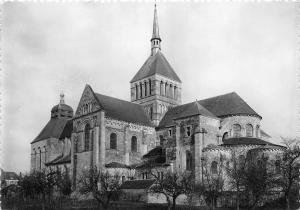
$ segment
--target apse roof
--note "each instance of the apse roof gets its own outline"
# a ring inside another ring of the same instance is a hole
[[[134,82],[145,78],[156,74],[163,76],[175,81],[180,82],[182,82],[181,81],[167,60],[164,56],[159,50],[158,52],[153,55],[149,56],[147,60],[136,74],[130,82]]]
[[[48,138],[60,138],[61,135],[69,119],[63,118],[51,118],[46,125],[39,134],[31,143],[31,144]]]
[[[121,185],[121,189],[147,189],[152,186],[155,182],[155,180],[153,179],[148,179],[144,180],[132,180],[126,181]]]
[[[235,137],[237,138],[233,138],[223,139],[223,143],[222,146],[227,146],[244,145],[265,145],[278,146],[283,147],[279,145],[277,145],[272,143],[258,138],[248,137]]]
[[[67,154],[66,156],[60,155],[62,156],[59,156],[53,160],[45,164],[48,165],[56,165],[68,163],[71,163],[71,153]]]
[[[105,115],[113,119],[121,120],[122,121],[134,123],[143,125],[153,127],[153,125],[146,114],[143,107],[141,105],[130,102],[123,100],[100,94],[96,93],[95,94],[99,102],[101,107],[105,110]]]
[[[195,115],[200,115],[207,116],[211,117],[220,118],[232,115],[253,115],[261,118],[261,116],[256,113],[236,92],[230,93],[214,97],[197,101],[191,103],[185,104],[169,109],[164,116],[161,121],[158,127],[166,127],[174,125],[174,120],[176,119],[183,118]]]

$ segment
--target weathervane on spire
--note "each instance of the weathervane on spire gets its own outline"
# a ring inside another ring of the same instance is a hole
[[[60,94],[60,104],[64,104],[65,103],[64,100],[64,95],[63,90]]]

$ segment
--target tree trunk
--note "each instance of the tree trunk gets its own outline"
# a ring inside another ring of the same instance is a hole
[[[286,203],[286,210],[290,210],[290,203],[289,196],[288,193],[285,197]]]
[[[173,197],[173,199],[172,210],[175,210],[176,208],[176,197]]]
[[[240,200],[240,196],[239,191],[238,190],[237,195],[236,206],[237,204],[236,209],[239,210]]]

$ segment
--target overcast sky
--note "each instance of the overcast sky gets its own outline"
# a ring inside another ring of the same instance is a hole
[[[85,84],[90,84],[96,92],[128,100],[130,99],[129,82],[150,54],[150,40],[152,31],[153,11],[153,3],[13,3],[3,4],[3,25],[2,29],[4,81],[3,145],[4,153],[2,159],[4,170],[28,171],[30,166],[30,143],[39,133],[49,120],[51,108],[59,102],[59,93],[64,90],[66,103],[76,109]],[[280,136],[297,136],[297,116],[297,65],[296,61],[297,51],[297,3],[181,3],[160,3],[158,5],[158,16],[162,46],[162,51],[182,81],[182,101],[185,103],[235,91],[257,112],[263,117],[262,129],[273,136],[274,142],[280,142]]]

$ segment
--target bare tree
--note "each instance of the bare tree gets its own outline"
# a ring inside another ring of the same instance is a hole
[[[71,185],[71,181],[69,173],[69,172],[67,169],[63,172],[60,171],[60,169],[57,173],[57,176],[56,185],[58,189],[60,194],[61,194],[61,198],[63,196],[69,196],[71,194],[72,190]]]
[[[242,176],[243,182],[242,180],[244,187],[245,185],[245,190],[248,194],[248,205],[249,209],[254,210],[256,207],[263,199],[267,194],[267,193],[271,192],[274,187],[276,187],[276,179],[274,175],[274,171],[273,170],[269,170],[268,163],[269,165],[268,158],[264,156],[263,156],[259,158],[256,158],[249,156],[246,161],[246,165]]]
[[[120,176],[117,174],[112,175],[107,172],[102,171],[97,169],[97,167],[93,167],[88,170],[83,171],[78,183],[80,193],[85,194],[92,194],[93,198],[97,201],[99,206],[102,206],[103,209],[108,209],[110,203],[112,199],[117,199],[121,193],[120,185],[121,186]]]
[[[191,173],[184,173],[174,172],[168,171],[163,177],[161,176],[157,176],[158,173],[155,173],[153,169],[152,169],[150,173],[154,177],[156,181],[154,185],[149,190],[153,193],[160,193],[164,195],[165,195],[169,209],[175,210],[176,208],[176,200],[179,195],[186,194],[190,194],[193,188],[193,179]]]
[[[203,159],[202,164],[202,174],[203,178],[201,183],[197,185],[196,189],[200,194],[204,196],[206,202],[207,202],[211,209],[215,209],[217,202],[218,198],[222,196],[224,191],[224,178],[223,173],[225,168],[224,167],[225,158],[221,155],[220,155],[217,161],[212,161],[216,163],[217,164],[211,163],[206,159]]]
[[[291,139],[285,138],[284,137],[283,142],[286,147],[285,151],[283,152],[282,161],[281,160],[279,164],[280,170],[280,174],[279,183],[283,190],[286,203],[286,209],[289,210],[290,208],[291,192],[294,186],[298,183],[300,174],[299,171],[299,164],[300,150],[300,146],[299,148],[300,143],[298,139]]]
[[[231,152],[231,156],[229,162],[231,164],[227,164],[226,167],[226,174],[228,177],[229,185],[233,191],[234,190],[236,193],[236,209],[239,210],[240,206],[241,195],[241,191],[244,190],[243,179],[244,174],[245,172],[245,168],[246,160],[243,155],[238,156],[238,155],[237,151],[233,150]]]

